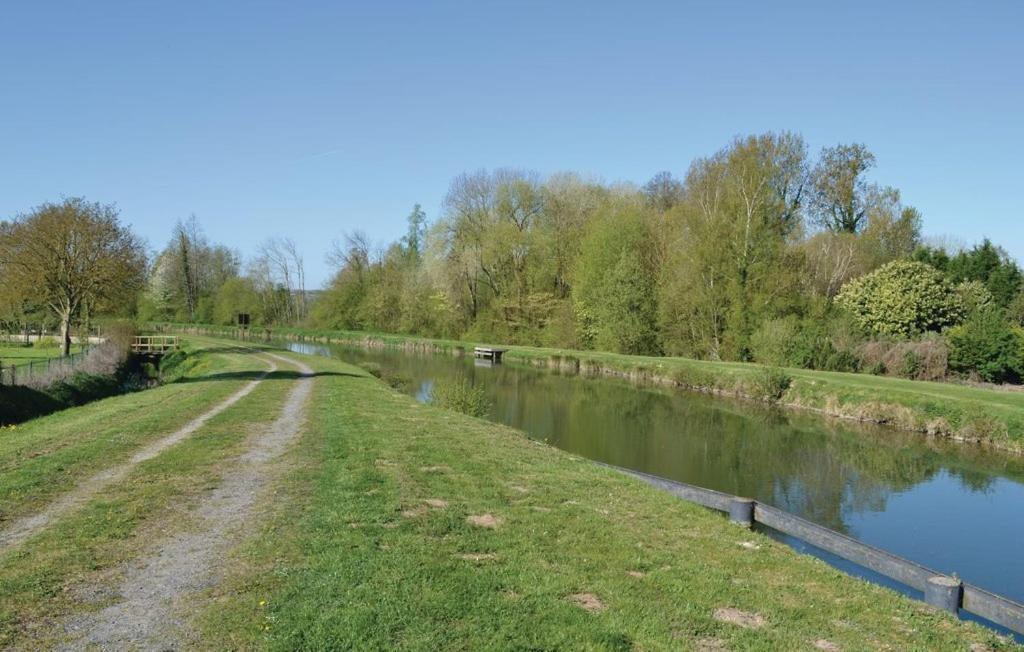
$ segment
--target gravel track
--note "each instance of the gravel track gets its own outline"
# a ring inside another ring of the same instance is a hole
[[[252,392],[267,375],[278,368],[273,360],[266,360],[268,369],[226,399],[176,431],[146,446],[134,454],[125,462],[105,469],[86,479],[56,499],[39,512],[16,519],[0,531],[0,555],[42,530],[55,520],[67,513],[84,505],[103,489],[123,479],[138,465],[151,459],[190,436],[208,421],[233,405]],[[278,356],[271,357],[284,360]]]
[[[197,528],[171,535],[125,567],[115,603],[97,612],[74,617],[63,624],[70,641],[62,649],[68,650],[109,649],[171,650],[195,647],[199,643],[184,622],[191,604],[199,592],[214,585],[219,580],[218,567],[233,546],[243,538],[245,525],[275,474],[273,463],[294,441],[301,431],[306,404],[312,389],[313,370],[302,363],[269,353],[270,357],[298,368],[301,374],[290,390],[284,406],[275,421],[250,436],[244,453],[228,464],[219,487],[201,500],[193,512],[199,523]]]

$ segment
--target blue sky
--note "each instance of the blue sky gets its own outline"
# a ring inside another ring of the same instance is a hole
[[[381,243],[403,233],[405,216],[418,201],[434,219],[451,178],[462,171],[507,166],[547,172],[574,170],[608,181],[644,181],[663,168],[682,176],[693,157],[712,153],[740,134],[787,129],[803,133],[812,151],[840,142],[865,142],[879,158],[872,179],[901,188],[905,201],[922,209],[927,235],[946,235],[970,243],[987,235],[1024,261],[1024,2],[531,2],[345,3],[281,2],[81,2],[8,2],[0,18],[0,216],[10,216],[66,194],[119,204],[124,218],[155,247],[163,245],[175,220],[196,213],[210,237],[248,252],[269,235],[291,235],[304,250],[313,283],[324,281],[330,272],[322,259],[333,237],[360,227]]]

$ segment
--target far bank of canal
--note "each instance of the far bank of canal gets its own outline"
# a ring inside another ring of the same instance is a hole
[[[1018,552],[1024,536],[1024,460],[969,446],[879,427],[862,426],[811,415],[783,412],[744,402],[659,387],[639,387],[621,379],[580,377],[518,365],[477,366],[471,359],[344,346],[289,342],[281,344],[295,351],[338,357],[350,363],[377,363],[389,376],[408,378],[407,391],[425,401],[436,381],[466,380],[484,389],[493,404],[488,418],[524,431],[530,436],[591,459],[766,502],[833,529],[1019,601],[1024,601],[1024,557]]]

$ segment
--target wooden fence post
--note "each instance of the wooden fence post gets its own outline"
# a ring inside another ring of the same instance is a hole
[[[945,576],[935,576],[928,579],[925,586],[924,597],[926,603],[944,611],[957,615],[961,606],[963,589],[961,581],[957,578]]]

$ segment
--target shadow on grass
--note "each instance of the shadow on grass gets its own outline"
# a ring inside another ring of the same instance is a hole
[[[241,371],[237,372],[224,372],[195,377],[180,378],[174,383],[188,383],[242,380],[256,380],[264,377],[264,373],[259,371]],[[344,372],[316,372],[312,374],[303,374],[297,371],[279,370],[266,374],[265,379],[272,380],[294,380],[306,377],[337,377],[370,378],[369,375]]]
[[[281,351],[281,349],[277,349],[270,347],[262,347],[257,345],[253,347],[233,346],[222,346],[198,348],[188,351],[190,355],[224,354],[247,355],[259,354],[268,352]]]

